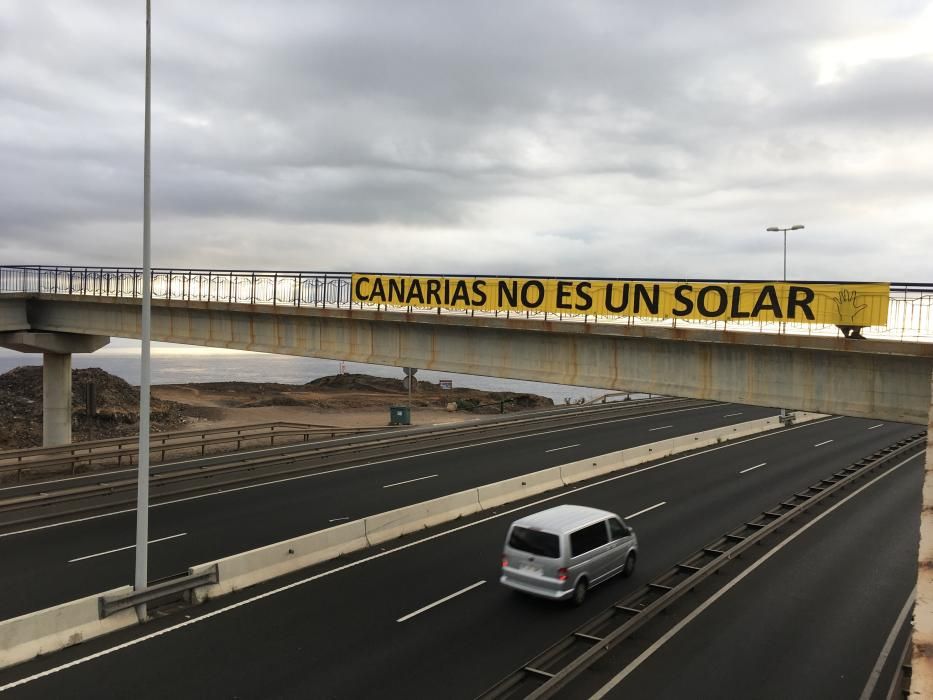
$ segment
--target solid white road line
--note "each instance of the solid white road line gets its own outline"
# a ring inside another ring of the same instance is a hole
[[[674,426],[670,425],[665,425],[667,426],[662,426],[649,429],[649,432],[659,430],[672,428]]]
[[[105,649],[23,678],[12,681],[0,687],[0,693],[109,655],[176,631],[211,619],[254,603],[379,559],[493,520],[531,509],[554,500],[567,497],[567,493],[560,493],[519,506],[403,544],[304,578],[261,593],[151,633]],[[695,458],[700,455],[775,436],[785,436],[789,432],[841,419],[841,415],[794,426],[780,433],[770,432],[739,440],[629,471],[578,487],[573,491],[578,492],[603,485],[620,479],[627,478],[671,464]]]
[[[759,468],[764,466],[768,463],[762,463],[752,467],[750,467],[740,471],[739,474],[743,474]]]
[[[424,607],[423,607],[396,620],[399,623],[406,621],[424,612],[480,586],[484,584],[486,580],[481,580],[477,582]]]
[[[575,444],[571,445],[545,450],[546,453],[554,452],[558,451],[572,448],[581,446],[579,445],[581,444]]]
[[[708,599],[630,663],[593,695],[589,700],[598,700],[604,697],[670,639],[742,581],[798,537],[852,499],[878,482],[896,472],[900,467],[924,453],[919,453],[906,459],[866,484],[819,515],[769,552]]]
[[[435,474],[433,475],[425,476],[391,484],[385,485],[381,488],[389,488],[397,486],[411,483],[423,480],[437,477],[439,475]]]
[[[542,436],[572,430],[644,419],[647,416],[633,416],[591,423],[581,426],[572,426],[551,430],[544,432],[513,436],[415,454],[385,459],[323,471],[316,472],[233,488],[151,504],[149,509],[190,501],[213,497],[231,493],[274,485],[382,464],[414,458],[428,456],[505,442]],[[135,513],[136,508],[127,509],[33,527],[7,533],[0,533],[0,539],[16,535],[129,513]],[[710,407],[700,406],[669,411],[670,414],[701,410]],[[839,420],[840,415],[825,420]],[[815,421],[805,425],[814,425],[822,421]],[[482,420],[478,418],[469,420]]]
[[[335,519],[330,519],[328,522],[332,523],[337,522],[349,520],[349,516],[342,516],[344,517],[333,518]]]
[[[742,412],[735,412],[737,413],[732,413],[723,415],[724,418],[737,416],[742,415]]]
[[[647,508],[641,510],[633,514],[624,517],[626,520],[634,518],[660,507],[664,506],[666,504],[666,500],[665,502],[661,502]]]
[[[859,700],[870,700],[874,693],[875,688],[895,642],[904,625],[905,619],[913,610],[916,593],[916,585],[908,597],[893,626],[864,688]],[[887,697],[893,697],[890,693]]]
[[[819,447],[834,442],[834,440],[830,439],[832,440],[828,440],[815,444],[814,443],[814,447]]]
[[[84,556],[68,560],[68,564],[76,562],[98,557],[135,548],[136,545],[131,545],[122,547],[94,554]],[[178,533],[178,534],[151,540],[147,543],[151,544],[186,536],[187,533]]]
[[[96,478],[108,477],[125,473],[134,473],[138,470],[134,468],[102,472],[96,472],[91,475],[85,474],[74,476],[64,477],[52,480],[45,480],[38,482],[27,483],[0,488],[0,492],[5,491],[11,491],[19,489],[25,489],[40,483],[43,485],[61,483],[79,479],[88,480],[92,480]],[[28,468],[28,464],[24,464],[24,468]]]
[[[883,424],[878,424],[871,426],[866,429],[871,430],[884,426],[883,425],[885,424],[881,423]]]

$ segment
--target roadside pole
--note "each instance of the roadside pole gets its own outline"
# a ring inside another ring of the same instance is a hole
[[[136,530],[136,552],[134,590],[139,592],[148,586],[148,560],[149,452],[150,416],[150,350],[151,328],[151,256],[150,233],[150,160],[151,125],[151,0],[146,0],[146,35],[144,145],[144,198],[142,303],[141,326],[141,367],[139,421],[139,446],[137,487]],[[141,621],[147,619],[147,607],[144,602],[136,606],[137,616]]]

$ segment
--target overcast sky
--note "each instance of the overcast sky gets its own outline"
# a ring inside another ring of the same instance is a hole
[[[632,277],[781,278],[782,234],[765,232],[766,226],[806,225],[787,236],[790,278],[933,282],[933,3],[895,0],[540,1],[221,1],[153,0],[153,266],[170,267]],[[145,0],[5,0],[0,6],[0,263],[141,266]]]

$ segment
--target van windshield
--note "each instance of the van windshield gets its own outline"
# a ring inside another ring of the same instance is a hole
[[[559,539],[556,534],[543,532],[520,527],[513,527],[508,543],[511,548],[537,555],[556,559],[559,555]]]

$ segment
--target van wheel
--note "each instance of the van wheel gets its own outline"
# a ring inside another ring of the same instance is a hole
[[[634,573],[636,562],[636,556],[633,552],[628,554],[625,563],[623,570],[623,577],[630,577]]]
[[[585,579],[581,578],[576,585],[573,592],[572,601],[575,606],[581,605],[584,601],[586,597],[588,587]]]

